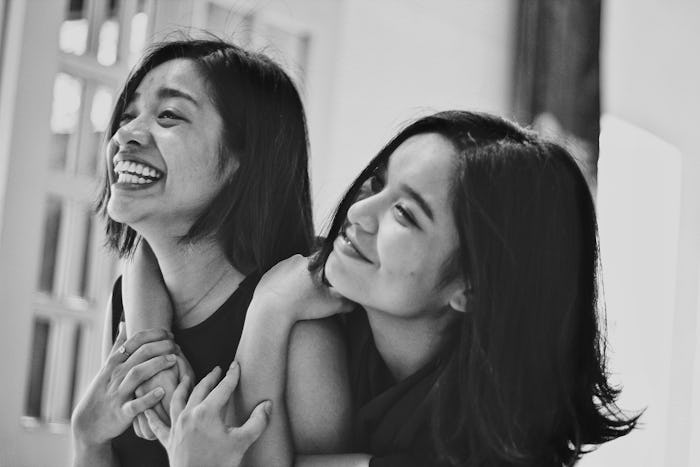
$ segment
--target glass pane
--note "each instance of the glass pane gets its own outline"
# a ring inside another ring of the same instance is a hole
[[[119,25],[119,6],[120,2],[117,0],[109,0],[107,7],[106,15],[99,29],[97,59],[99,63],[106,66],[113,65],[117,60],[117,56],[120,30]]]
[[[50,328],[50,321],[43,319],[36,319],[34,325],[32,349],[30,360],[28,392],[26,396],[25,405],[25,415],[33,417],[40,418],[42,413],[42,403],[44,388],[44,379],[46,364],[48,343]]]
[[[87,144],[78,168],[78,172],[85,175],[94,176],[99,176],[98,169],[101,165],[99,162],[104,157],[103,148],[103,140],[104,132],[108,126],[113,104],[113,95],[110,89],[102,86],[99,86],[94,93],[90,113],[90,126],[85,136],[87,139]]]
[[[41,267],[39,273],[39,280],[38,289],[43,292],[50,293],[53,291],[53,287],[56,270],[56,262],[62,214],[62,205],[60,199],[53,197],[48,197],[45,214],[43,254],[41,260]]]
[[[68,7],[65,18],[61,25],[59,35],[59,48],[64,52],[78,55],[82,55],[86,52],[88,41],[88,33],[87,2],[84,0],[69,0]]]
[[[93,216],[89,210],[87,210],[86,215],[84,239],[84,243],[82,249],[82,258],[79,295],[84,298],[89,299],[89,290],[91,269],[92,249]]]
[[[82,96],[82,81],[72,76],[64,73],[58,73],[54,82],[53,101],[50,126],[52,133],[51,151],[49,161],[49,168],[60,170],[65,169],[68,152],[71,148],[72,137],[77,129],[79,118]]]
[[[131,19],[131,34],[129,42],[129,66],[133,66],[139,59],[146,45],[146,41],[148,25],[148,16],[146,12],[146,0],[139,0],[138,3],[137,11]]]
[[[70,417],[77,401],[78,381],[81,352],[81,346],[83,335],[83,326],[78,325],[74,335],[74,339],[72,345],[71,378],[70,382],[71,386],[69,393],[69,404],[67,405],[68,413],[64,414],[65,420],[70,420]]]

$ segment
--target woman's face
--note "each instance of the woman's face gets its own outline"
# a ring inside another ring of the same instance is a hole
[[[219,172],[219,157],[222,126],[222,120],[209,97],[206,84],[193,61],[185,59],[175,59],[157,66],[143,78],[120,120],[120,126],[109,142],[107,153],[111,188],[111,194],[107,208],[112,219],[129,225],[142,233],[153,231],[168,235],[180,236],[185,234],[196,219],[221,189],[227,177]]]
[[[459,279],[448,285],[441,284],[446,264],[458,248],[458,236],[451,208],[450,186],[453,179],[455,150],[451,143],[441,135],[430,133],[416,135],[403,142],[390,157],[385,173],[368,180],[363,188],[363,194],[349,209],[345,227],[334,243],[334,248],[326,263],[325,271],[328,281],[341,294],[367,308],[405,317],[416,317],[426,312],[443,311],[457,291],[464,290]]]

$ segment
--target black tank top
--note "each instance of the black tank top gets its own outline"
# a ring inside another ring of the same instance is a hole
[[[260,274],[251,274],[245,278],[222,306],[204,321],[190,328],[173,331],[175,340],[178,343],[193,369],[197,383],[216,366],[227,369],[232,362],[241,337],[246,312],[257,284],[260,278]],[[137,437],[131,425],[127,430],[112,441],[112,448],[121,467],[165,467],[169,465],[166,451],[158,441],[150,441]],[[121,277],[115,283],[112,296],[112,341],[116,338],[119,322],[123,320],[123,308],[121,292]]]

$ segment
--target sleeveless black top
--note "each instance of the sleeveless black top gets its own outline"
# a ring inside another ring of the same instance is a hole
[[[197,383],[216,366],[227,369],[232,362],[241,337],[246,313],[256,286],[260,278],[260,274],[251,274],[244,279],[228,299],[212,315],[202,322],[187,329],[173,330],[174,340],[178,343],[193,369]],[[112,448],[121,467],[165,467],[169,465],[166,451],[158,441],[150,441],[137,437],[131,425],[127,430],[112,441]],[[121,277],[114,284],[112,299],[112,341],[116,338],[119,323],[123,318],[123,306],[121,292]]]
[[[353,451],[369,453],[373,456],[369,467],[421,467],[438,465],[432,441],[430,422],[438,379],[444,367],[450,349],[446,348],[438,357],[402,381],[396,382],[375,346],[365,309],[359,308],[351,313],[344,315],[345,329],[349,350],[349,375],[352,387],[353,409]]]

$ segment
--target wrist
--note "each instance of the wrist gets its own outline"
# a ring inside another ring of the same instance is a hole
[[[74,434],[73,435],[73,444],[75,453],[77,457],[88,457],[92,458],[96,456],[101,458],[111,453],[111,440],[100,441]]]

